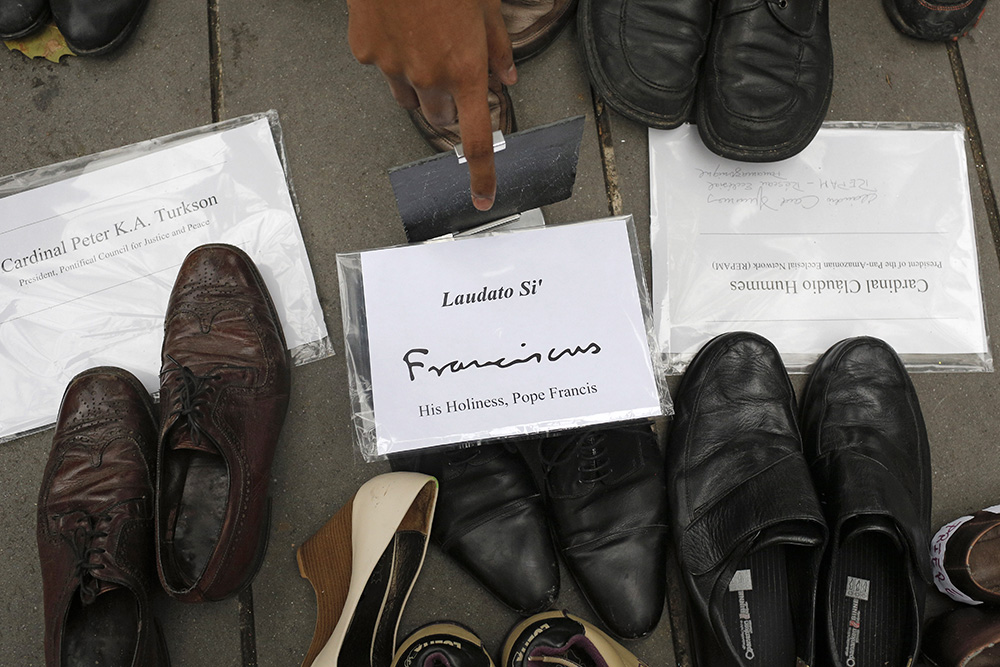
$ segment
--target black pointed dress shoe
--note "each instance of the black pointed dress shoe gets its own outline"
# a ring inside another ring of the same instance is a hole
[[[675,399],[675,416],[667,447],[668,488],[680,564],[689,595],[690,618],[699,666],[725,667],[758,665],[776,667],[813,664],[816,586],[827,530],[803,454],[795,414],[795,397],[783,364],[773,345],[756,334],[739,332],[721,335],[704,345],[687,369]]]
[[[902,33],[913,38],[935,41],[947,41],[956,40],[974,28],[985,11],[987,0],[883,0],[884,9],[895,26]]]
[[[697,123],[703,141],[710,150],[723,157],[750,162],[778,161],[794,156],[807,146],[818,131],[829,107],[833,78],[833,52],[829,29],[828,0],[719,0],[710,41],[698,88]]]
[[[693,106],[700,65],[706,50],[712,19],[713,2],[706,0],[580,0],[578,24],[590,79],[597,92],[608,105],[626,117],[653,128],[671,129],[688,120]]]
[[[390,457],[392,469],[419,472],[436,477],[440,484],[433,540],[502,602],[522,615],[528,615],[548,608],[559,592],[559,567],[541,499],[530,472],[520,454],[501,444],[491,444],[460,449],[428,451]]]
[[[29,35],[42,27],[49,16],[49,5],[47,0],[0,0],[0,41],[18,39]]]
[[[630,639],[646,636],[657,626],[664,605],[666,574],[667,516],[662,457],[655,435],[647,425],[577,432],[544,440],[540,443],[538,452],[545,480],[545,504],[558,548],[587,600],[605,625],[617,636]]]
[[[820,580],[818,641],[826,663],[838,667],[853,665],[906,665],[915,663],[919,649],[925,595],[930,578],[929,533],[931,498],[930,459],[926,432],[916,392],[902,363],[887,342],[862,336],[837,343],[817,362],[806,387],[801,418],[805,451],[832,534]]]
[[[101,55],[114,50],[123,44],[131,35],[138,24],[149,0],[49,0],[54,19],[68,46],[76,55]]]

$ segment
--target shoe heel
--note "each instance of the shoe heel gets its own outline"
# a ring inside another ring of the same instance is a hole
[[[314,635],[301,667],[310,667],[317,656],[329,639],[341,616],[349,590],[352,566],[352,520],[354,499],[353,498],[340,510],[315,534],[303,543],[297,551],[297,561],[300,575],[310,582],[314,590],[317,604],[317,615]]]

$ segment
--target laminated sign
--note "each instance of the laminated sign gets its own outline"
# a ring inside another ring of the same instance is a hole
[[[660,379],[646,291],[636,253],[631,217],[450,240],[338,256],[349,372],[359,448],[368,460],[401,451],[655,417],[669,412],[670,406]]]

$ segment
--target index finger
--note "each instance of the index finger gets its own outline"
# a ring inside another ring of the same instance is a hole
[[[481,81],[454,96],[458,112],[459,125],[463,148],[470,174],[471,192],[474,206],[480,210],[488,210],[492,207],[496,191],[496,182],[493,149],[492,127],[488,99],[487,81],[484,75]]]

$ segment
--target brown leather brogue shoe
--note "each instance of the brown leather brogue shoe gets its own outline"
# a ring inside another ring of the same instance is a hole
[[[152,403],[142,384],[126,370],[102,367],[89,370],[72,379],[63,397],[50,456],[44,474],[38,502],[37,536],[44,592],[46,665],[50,667],[97,665],[104,667],[159,667],[168,665],[165,645],[154,621],[149,600],[150,583],[154,580],[151,548],[153,541],[153,462],[156,432]]]
[[[262,560],[267,541],[269,471],[288,404],[290,360],[276,310],[257,268],[244,252],[229,245],[211,244],[194,249],[182,263],[168,304],[162,353],[156,518],[156,555],[161,584],[172,597],[189,602],[224,599],[250,584]]]

